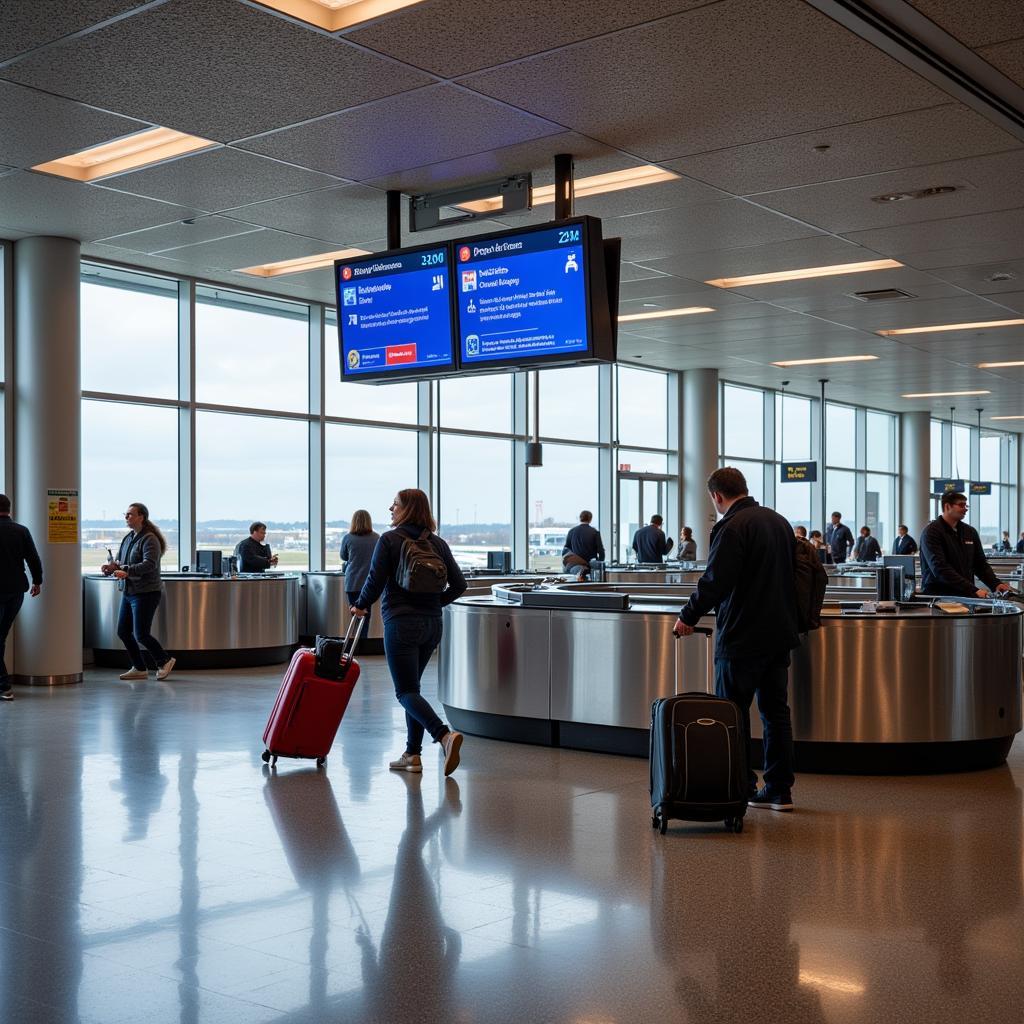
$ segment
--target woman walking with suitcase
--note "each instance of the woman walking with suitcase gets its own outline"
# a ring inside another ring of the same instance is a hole
[[[443,747],[445,776],[450,775],[459,764],[463,735],[444,724],[420,692],[420,679],[442,636],[442,609],[466,592],[466,582],[445,541],[436,535],[436,524],[425,492],[414,488],[399,490],[390,509],[393,529],[383,533],[376,545],[367,579],[350,612],[364,618],[375,601],[381,597],[385,653],[399,703],[406,710],[407,740],[405,752],[388,766],[393,770],[422,772],[421,754],[424,731]]]

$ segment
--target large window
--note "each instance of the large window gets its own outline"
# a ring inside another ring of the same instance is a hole
[[[760,459],[764,457],[764,393],[758,390],[730,385],[725,385],[722,392],[722,408],[721,453],[727,463],[732,464],[736,458],[751,458]]]
[[[442,428],[456,428],[494,432],[507,432],[511,429],[512,407],[512,374],[505,373],[493,375],[482,375],[448,379],[440,381],[439,422]]]
[[[598,437],[599,406],[598,401],[598,369],[595,365],[575,368],[565,368],[544,370],[539,373],[540,389],[540,432],[541,436],[588,441],[596,441]]]
[[[618,406],[618,421],[617,440],[622,445],[663,449],[668,447],[668,375],[663,372],[642,370],[620,365],[616,367]]]
[[[546,443],[543,452],[543,466],[529,469],[529,520],[528,569],[542,572],[561,571],[561,553],[568,530],[578,522],[579,512],[584,509],[595,510],[598,504],[598,449]]]

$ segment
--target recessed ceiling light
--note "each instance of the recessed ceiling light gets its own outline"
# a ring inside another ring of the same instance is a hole
[[[953,331],[1010,326],[1024,325],[1024,319],[1010,319],[1004,320],[916,327],[897,329],[878,330],[874,333],[883,336],[891,336]]]
[[[235,272],[248,274],[254,276],[268,278],[304,272],[316,269],[332,266],[336,260],[352,258],[356,256],[369,255],[367,251],[356,248],[347,249],[287,260],[239,269]]]
[[[912,200],[915,196],[909,192],[898,192],[894,193],[884,194],[872,197],[871,201],[884,204]]]
[[[949,397],[986,395],[992,393],[988,390],[967,390],[963,391],[949,391],[925,393],[908,393],[900,396],[909,399],[914,398]]]
[[[618,171],[576,179],[573,186],[575,199],[579,199],[588,196],[637,187],[677,179],[681,175],[653,165],[645,165]],[[458,208],[476,213],[493,212],[502,208],[502,200],[499,196],[457,204]],[[532,188],[532,207],[555,202],[555,185],[547,185]]]
[[[1019,360],[1015,361],[985,362],[976,365],[982,369],[996,368],[1019,367],[1024,366],[1024,361]]]
[[[1007,415],[1003,416],[993,416],[989,418],[992,420],[1024,420],[1024,415]]]
[[[143,167],[172,158],[218,145],[216,142],[180,133],[169,128],[155,127],[45,163],[34,166],[32,170],[84,182],[92,181],[115,174]]]
[[[619,322],[625,322],[654,319],[682,316],[703,313],[714,312],[715,308],[698,306],[673,309],[623,315],[618,316]]]
[[[330,32],[335,32],[421,2],[423,0],[259,0],[260,4]]]
[[[821,277],[851,274],[878,270],[898,268],[904,266],[900,262],[890,259],[879,260],[775,272],[737,277],[706,280],[706,284],[722,288],[731,288]]]
[[[773,362],[771,365],[782,367],[836,363],[858,362],[871,361],[877,360],[879,357],[875,355],[851,355],[853,356],[831,357],[779,361]]]
[[[935,186],[912,191],[888,193],[872,197],[873,202],[884,204],[912,200],[929,198],[952,193],[960,191],[963,186]]]

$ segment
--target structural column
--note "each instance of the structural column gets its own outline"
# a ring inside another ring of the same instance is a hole
[[[921,529],[930,520],[930,472],[931,414],[925,411],[904,413],[900,417],[900,489],[899,522],[906,524],[912,536],[919,537]]]
[[[80,243],[66,238],[36,237],[17,241],[14,246],[14,489],[12,494],[14,518],[30,528],[43,563],[44,582],[40,597],[27,598],[16,624],[14,674],[16,682],[46,685],[73,683],[82,681],[82,602],[80,513],[81,441],[80,334]]]
[[[717,369],[696,369],[683,372],[682,419],[683,426],[680,447],[681,481],[683,524],[692,527],[700,559],[706,558],[709,550],[709,533],[716,520],[716,516],[707,494],[706,483],[711,473],[718,468],[719,390],[719,378]]]

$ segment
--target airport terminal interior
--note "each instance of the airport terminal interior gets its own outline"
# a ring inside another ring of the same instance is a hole
[[[707,1022],[1022,1021],[1024,995],[1024,741],[1021,737],[1024,604],[1011,598],[922,599],[920,559],[829,565],[822,627],[806,636],[789,669],[797,771],[792,815],[752,808],[739,834],[692,821],[652,830],[647,748],[652,700],[708,686],[711,652],[701,635],[673,641],[672,626],[701,575],[715,518],[704,482],[719,465],[740,468],[753,497],[809,531],[825,529],[834,513],[890,556],[902,524],[915,539],[955,489],[999,582],[1024,591],[1024,13],[1018,0],[521,0],[509,5],[443,0],[42,0],[0,4],[0,463],[15,519],[31,529],[43,561],[42,593],[26,598],[5,650],[15,699],[0,701],[0,1020],[5,1024],[400,1022]],[[425,747],[422,774],[390,771],[406,732],[384,656],[378,607],[356,653],[362,672],[327,762],[264,756],[263,729],[293,651],[350,625],[340,549],[357,508],[383,533],[397,490],[422,487],[470,589],[444,612],[444,638],[423,679],[424,694],[466,738],[460,767],[445,778],[436,746]],[[474,243],[539,246],[557,221],[564,235],[546,295],[584,295],[583,342],[554,354],[491,346],[474,303],[519,274],[476,261]],[[168,540],[155,633],[177,660],[167,678],[119,679],[130,663],[115,628],[123,597],[101,568],[118,552],[130,503],[143,501]],[[435,297],[393,314],[411,323],[445,312],[448,362],[427,366],[428,330],[392,340],[381,365],[361,341],[373,315],[347,310],[346,276],[398,268],[396,249],[414,249]],[[586,509],[607,549],[588,583],[562,577],[562,546]],[[663,565],[639,564],[632,538],[657,513],[675,544]],[[265,574],[239,573],[231,558],[257,522],[278,560]],[[678,549],[684,526],[697,544],[693,558]]]

